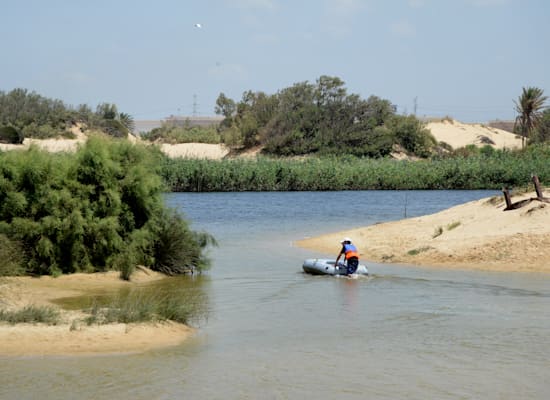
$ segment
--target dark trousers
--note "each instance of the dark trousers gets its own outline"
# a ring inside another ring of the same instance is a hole
[[[352,257],[347,260],[347,274],[350,275],[356,272],[357,269],[359,265],[359,261],[357,257]]]

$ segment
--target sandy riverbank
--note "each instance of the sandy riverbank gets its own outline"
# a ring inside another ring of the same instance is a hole
[[[77,311],[62,311],[63,322],[55,326],[49,326],[41,324],[21,324],[11,325],[0,322],[0,356],[86,355],[117,353],[136,353],[158,348],[177,345],[193,334],[194,330],[186,325],[171,322],[161,323],[119,324],[97,325],[88,326],[82,322],[83,314]],[[166,278],[161,274],[144,269],[133,274],[131,282],[121,280],[117,272],[89,274],[73,274],[56,278],[48,277],[33,278],[29,277],[20,277],[0,278],[0,308],[10,310],[19,309],[27,305],[48,306],[55,306],[54,300],[62,298],[88,294],[98,290],[105,291],[134,286]]]
[[[503,211],[505,205],[503,199],[493,201],[482,199],[461,205],[430,215],[374,225],[297,241],[297,245],[335,257],[339,250],[339,241],[344,237],[351,237],[359,250],[363,261],[383,262],[452,268],[498,271],[550,272],[550,204],[536,201],[516,210]],[[535,192],[513,197],[512,202],[536,196]],[[550,197],[550,192],[545,190],[544,197]]]

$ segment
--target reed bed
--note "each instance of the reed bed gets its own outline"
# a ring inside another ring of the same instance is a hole
[[[204,160],[172,159],[165,158],[162,163],[161,173],[169,190],[176,192],[268,191],[316,191],[339,190],[401,190],[424,189],[499,189],[503,187],[520,187],[529,183],[533,174],[538,175],[542,184],[550,184],[550,146],[540,146],[521,152],[498,151],[488,155],[483,154],[466,157],[444,158],[416,161],[401,161],[389,159],[376,159],[345,157],[313,158],[298,160],[260,158],[256,160],[231,159],[218,161]]]

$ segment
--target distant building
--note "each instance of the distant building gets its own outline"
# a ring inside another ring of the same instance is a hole
[[[223,116],[176,116],[172,115],[162,120],[135,120],[135,131],[138,133],[143,133],[151,131],[153,129],[161,127],[163,123],[166,124],[171,124],[176,126],[199,127],[207,127],[219,125],[224,118]]]

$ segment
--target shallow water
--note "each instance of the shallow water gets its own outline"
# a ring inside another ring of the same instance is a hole
[[[300,272],[303,259],[322,255],[292,246],[292,242],[305,237],[374,223],[435,212],[460,203],[494,194],[490,192],[411,191],[407,192],[247,193],[167,194],[167,203],[184,211],[196,229],[213,233],[221,245],[211,252],[214,267],[195,283],[206,294],[208,311],[205,317],[197,321],[198,335],[178,347],[136,355],[86,357],[0,358],[0,399],[50,398],[61,399],[171,399],[175,398],[226,399],[264,398],[269,399],[396,399],[546,399],[550,386],[547,382],[550,359],[550,276],[543,274],[514,274],[420,268],[368,263],[372,276],[358,279],[310,276]]]

